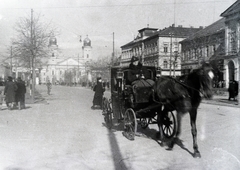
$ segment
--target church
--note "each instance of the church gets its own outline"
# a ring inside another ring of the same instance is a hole
[[[92,59],[92,50],[91,41],[87,36],[83,41],[82,51],[82,55],[80,55],[73,57],[69,57],[67,58],[62,55],[59,51],[58,45],[57,42],[57,38],[53,35],[49,40],[49,57],[48,57],[46,62],[43,66],[39,73],[39,75],[37,75],[36,84],[44,84],[48,82],[49,81],[53,84],[61,84],[65,85],[78,84],[84,82],[90,82],[92,81],[92,77],[90,68],[88,64]]]

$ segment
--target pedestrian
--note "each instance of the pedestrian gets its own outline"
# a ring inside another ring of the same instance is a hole
[[[51,80],[48,80],[46,85],[47,87],[47,92],[49,96],[51,91],[52,86],[51,82],[49,81]]]
[[[93,91],[95,92],[94,95],[93,102],[93,106],[90,108],[95,109],[96,107],[97,106],[101,107],[99,108],[102,109],[102,103],[103,95],[105,91],[105,89],[102,84],[102,80],[101,77],[98,77],[97,80],[97,84],[94,86]]]
[[[16,105],[17,105],[19,110],[24,109],[25,109],[25,98],[26,88],[24,80],[23,82],[22,80],[19,76],[17,80],[17,84],[16,99]]]
[[[9,76],[5,85],[4,91],[4,95],[6,95],[5,99],[6,103],[7,106],[9,110],[13,109],[14,105],[15,101],[16,103],[15,97],[17,89],[17,87],[16,82],[15,84],[12,80],[12,78],[13,77]]]
[[[234,101],[235,101],[238,94],[238,82],[234,80],[230,80],[229,84],[228,93],[229,91],[229,96],[228,100],[230,101],[232,97]]]

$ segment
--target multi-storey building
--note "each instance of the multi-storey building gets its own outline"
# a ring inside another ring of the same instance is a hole
[[[204,29],[198,32],[189,38],[184,40],[181,42],[182,46],[182,73],[185,74],[189,73],[193,69],[197,68],[204,60],[211,63],[214,69],[215,75],[215,87],[224,87],[228,88],[230,80],[235,80],[239,81],[240,47],[240,1],[238,0],[220,15],[224,18],[222,18]]]
[[[159,30],[152,28],[146,28],[139,30],[139,35],[131,42],[121,47],[122,48],[122,52],[121,65],[125,65],[129,64],[131,57],[134,56],[139,57],[143,64],[151,66],[160,67],[162,71],[162,75],[166,75],[179,76],[181,73],[181,61],[179,55],[181,48],[179,42],[200,30],[202,28],[185,28],[181,26],[175,27],[175,25],[170,26],[170,27]]]
[[[214,67],[215,73],[215,78],[217,82],[219,81],[223,81],[223,73],[222,75],[223,67],[222,69],[223,60],[219,58],[224,54],[224,47],[225,23],[224,25],[225,19],[223,18],[214,23],[199,31],[190,37],[180,42],[182,46],[182,51],[181,55],[182,55],[181,59],[182,59],[181,63],[182,67],[182,74],[187,74],[192,70],[197,68],[205,61],[211,61]]]
[[[227,9],[220,15],[224,18],[225,18],[225,55],[222,57],[224,61],[224,78],[226,81],[227,85],[230,80],[235,80],[239,81],[240,77],[240,0],[238,0]]]

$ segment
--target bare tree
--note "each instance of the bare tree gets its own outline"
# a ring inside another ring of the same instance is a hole
[[[40,18],[40,14],[39,14],[35,17],[32,16],[28,18],[20,18],[18,22],[16,24],[15,29],[17,34],[16,38],[12,39],[12,41],[13,53],[15,58],[19,59],[19,64],[24,67],[27,67],[31,68],[31,63],[34,56],[35,59],[35,66],[38,67],[43,61],[44,63],[44,58],[48,56],[49,54],[48,45],[49,39],[52,35],[56,34],[56,29],[52,28],[51,27],[51,23],[46,24],[46,23],[41,22]]]
[[[46,24],[40,20],[40,14],[36,15],[33,16],[33,10],[31,10],[31,17],[23,17],[19,19],[19,20],[16,24],[15,29],[17,34],[16,38],[12,39],[12,50],[14,59],[19,61],[18,62],[19,66],[26,67],[30,69],[31,69],[32,75],[32,79],[30,83],[31,85],[32,83],[33,100],[34,98],[35,82],[35,68],[39,68],[44,61],[44,57],[45,59],[49,54],[48,46],[49,38],[56,33],[56,29],[55,29],[51,27],[51,23]]]

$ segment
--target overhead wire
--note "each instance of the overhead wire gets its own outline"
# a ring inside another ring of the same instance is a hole
[[[134,4],[125,4],[107,5],[90,5],[76,6],[68,7],[70,6],[65,6],[45,7],[37,7],[33,9],[70,9],[87,8],[101,8],[118,7],[126,7],[143,6],[149,6],[162,5],[164,4],[169,5],[167,4],[171,5],[175,2],[160,2],[156,3],[152,3]],[[219,0],[217,1],[193,1],[179,2],[176,4],[189,4],[206,3],[227,2],[223,0]],[[0,9],[30,9],[27,7],[0,7]]]

